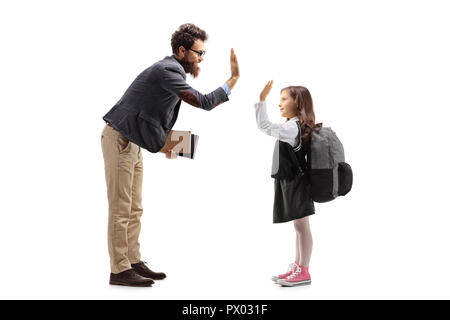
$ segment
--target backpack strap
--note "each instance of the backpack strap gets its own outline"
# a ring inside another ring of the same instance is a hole
[[[299,121],[296,121],[296,122],[298,129],[298,139],[299,143],[298,145],[299,146],[293,147],[294,152],[298,152],[300,150],[302,146],[301,135],[301,127]]]
[[[297,173],[303,173],[303,171],[301,167],[301,165],[296,155],[296,151],[297,152],[301,149],[302,145],[301,138],[301,127],[299,122],[297,120],[296,123],[297,124],[299,133],[298,134],[299,145],[295,147],[290,146],[289,151],[290,156],[293,161],[293,163],[297,165]]]

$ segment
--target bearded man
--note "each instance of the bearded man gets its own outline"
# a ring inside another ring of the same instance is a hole
[[[181,101],[205,110],[211,110],[220,104],[227,101],[232,89],[239,78],[239,68],[237,58],[232,48],[230,58],[231,76],[223,85],[205,95],[194,89],[186,83],[186,72],[197,78],[200,71],[199,65],[205,57],[204,43],[208,37],[205,31],[192,24],[184,24],[172,35],[171,42],[173,54],[157,62],[139,74],[120,99],[103,118],[106,123],[101,136],[101,142],[104,161],[109,209],[108,232],[108,246],[111,268],[110,285],[141,286],[151,286],[155,280],[162,280],[167,276],[163,273],[152,271],[147,264],[141,260],[139,237],[141,226],[140,219],[143,212],[142,203],[143,162],[141,147],[155,154],[162,149],[177,119]],[[177,157],[169,150],[165,157],[172,158]]]

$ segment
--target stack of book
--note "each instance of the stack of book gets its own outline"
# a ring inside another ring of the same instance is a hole
[[[171,150],[178,156],[194,159],[196,149],[198,142],[199,136],[191,133],[191,131],[179,131],[171,130],[166,141],[166,143],[163,147],[159,152],[165,153]]]

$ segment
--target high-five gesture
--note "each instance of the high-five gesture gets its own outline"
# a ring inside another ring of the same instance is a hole
[[[270,80],[265,86],[261,93],[260,94],[260,101],[265,101],[265,100],[267,96],[270,92],[272,87],[273,81],[274,80]]]
[[[230,77],[235,77],[239,78],[240,74],[239,71],[239,67],[237,58],[233,48],[231,49],[230,60],[231,72],[232,76]]]
[[[232,87],[233,88],[240,76],[239,66],[237,58],[233,48],[231,49],[230,58],[231,76],[229,80],[226,81],[227,84],[231,91]]]

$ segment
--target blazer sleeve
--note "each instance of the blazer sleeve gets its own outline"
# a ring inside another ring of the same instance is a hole
[[[174,67],[166,66],[162,71],[162,84],[163,88],[174,94],[187,103],[205,110],[211,110],[220,104],[229,100],[224,88],[220,87],[208,94],[204,95],[187,84],[180,70]]]

